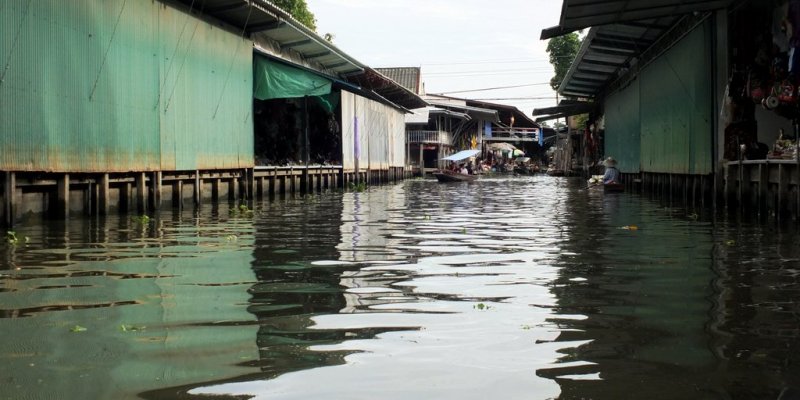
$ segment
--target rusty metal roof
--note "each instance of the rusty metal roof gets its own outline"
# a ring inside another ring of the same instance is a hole
[[[542,30],[541,40],[548,39],[586,28],[609,24],[642,21],[679,16],[696,12],[703,12],[726,8],[735,0],[563,0],[562,10],[559,25]]]

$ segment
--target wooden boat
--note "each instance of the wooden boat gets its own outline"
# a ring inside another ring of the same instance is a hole
[[[477,175],[468,175],[450,171],[445,170],[441,170],[433,173],[434,175],[440,183],[449,182],[468,182],[477,180]]]

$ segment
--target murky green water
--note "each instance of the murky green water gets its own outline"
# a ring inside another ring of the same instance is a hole
[[[122,217],[100,222],[73,218],[68,224],[32,223],[15,227],[19,242],[0,247],[0,399],[155,399],[225,397],[275,399],[774,399],[800,387],[800,238],[795,231],[708,218],[626,194],[605,195],[582,190],[583,182],[543,177],[485,179],[473,184],[440,185],[433,181],[411,181],[358,193],[336,193],[256,204],[252,213],[207,206],[199,213],[165,213],[146,222]]]

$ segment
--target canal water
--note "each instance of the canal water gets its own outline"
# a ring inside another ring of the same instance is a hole
[[[0,399],[173,399],[177,398],[340,399],[758,399],[797,398],[800,385],[800,237],[793,228],[777,228],[670,206],[632,194],[604,194],[586,190],[584,181],[538,176],[482,179],[474,183],[440,184],[426,179],[352,192],[273,200],[240,207],[207,205],[199,211],[165,212],[149,218],[113,217],[103,220],[74,218],[65,223],[43,223],[34,216],[14,230],[0,247]]]

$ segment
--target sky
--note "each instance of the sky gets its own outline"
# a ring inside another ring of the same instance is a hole
[[[556,106],[556,95],[548,84],[554,73],[546,51],[547,42],[539,39],[542,29],[558,25],[562,2],[558,0],[306,0],[309,9],[317,18],[317,32],[321,35],[329,32],[334,35],[333,43],[348,55],[373,68],[388,67],[420,67],[426,92],[512,105],[517,107],[530,117],[534,108]],[[473,90],[521,85],[517,88],[480,91]]]

